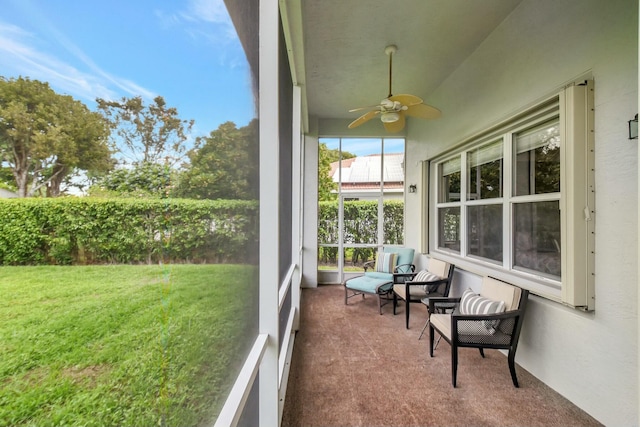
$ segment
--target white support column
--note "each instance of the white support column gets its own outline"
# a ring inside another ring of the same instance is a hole
[[[303,168],[304,178],[303,205],[302,210],[306,214],[302,216],[303,228],[303,252],[302,275],[302,287],[314,288],[318,286],[318,250],[317,246],[318,240],[318,221],[317,217],[318,201],[318,138],[314,135],[306,135],[303,137],[304,149],[304,163]]]
[[[293,258],[293,262],[298,266],[294,274],[291,292],[292,292],[292,307],[298,314],[300,305],[300,287],[303,265],[303,230],[302,226],[303,210],[303,203],[302,196],[304,185],[303,157],[304,153],[303,137],[301,125],[302,115],[302,92],[300,86],[293,86],[293,95],[292,152],[293,163],[292,168],[292,248],[294,252]],[[294,330],[298,331],[298,322],[299,316],[296,315],[294,323]]]
[[[639,24],[638,33],[638,68],[639,72],[638,81],[638,106],[636,111],[640,111],[640,26]],[[637,251],[638,255],[638,260],[637,264],[638,268],[638,277],[639,282],[637,288],[640,289],[640,246],[639,246]],[[640,191],[638,199],[639,201],[638,210],[638,228],[640,231]],[[640,162],[638,162],[638,187],[640,190]],[[638,342],[640,342],[640,316],[637,320],[638,324]],[[638,369],[638,376],[636,384],[640,384],[640,369]],[[638,15],[638,22],[640,22],[640,0],[639,0]],[[637,300],[638,304],[637,306],[640,306],[640,292],[638,292]],[[638,406],[640,409],[640,393],[638,393]],[[638,352],[638,366],[640,366],[640,352]],[[640,144],[638,144],[638,150],[640,156]],[[639,245],[640,245],[640,239],[638,239]]]
[[[278,0],[260,0],[259,73],[260,187],[260,272],[259,333],[268,335],[267,346],[259,371],[259,420],[261,426],[278,426],[280,422],[278,398],[278,347],[279,309],[278,295],[279,279],[278,275],[279,207],[279,119],[278,114],[279,98],[278,93],[279,21]]]

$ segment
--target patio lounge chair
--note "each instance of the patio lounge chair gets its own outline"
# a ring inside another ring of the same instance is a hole
[[[343,283],[345,291],[345,305],[348,305],[348,299],[357,295],[362,295],[364,300],[365,294],[377,295],[379,309],[379,313],[382,314],[383,300],[390,300],[390,294],[392,291],[394,283],[400,283],[408,277],[412,277],[415,267],[413,263],[414,253],[414,249],[408,248],[386,247],[378,253],[375,261],[370,261],[364,264],[365,274],[347,280]]]

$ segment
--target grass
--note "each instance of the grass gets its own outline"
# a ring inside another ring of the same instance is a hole
[[[215,420],[256,333],[257,293],[254,268],[244,266],[218,265],[173,265],[167,266],[8,267],[0,268],[0,426],[48,426],[61,425],[112,426],[149,426],[160,425],[193,426],[208,424]]]

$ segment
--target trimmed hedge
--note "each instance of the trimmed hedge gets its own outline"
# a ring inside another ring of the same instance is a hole
[[[377,245],[378,200],[366,200],[364,201],[348,201],[344,203],[344,241],[347,245],[352,243]],[[403,244],[404,216],[404,202],[400,200],[384,200],[383,205],[383,218],[384,244],[398,245]],[[319,203],[318,226],[318,244],[338,244],[338,201],[324,201]],[[374,248],[354,248],[351,252],[351,263],[359,264],[367,261],[373,257]],[[337,262],[338,247],[319,247],[319,260],[324,263],[333,264]]]
[[[0,199],[0,265],[69,265],[80,264],[186,262],[219,263],[253,263],[257,261],[258,236],[258,203],[254,201],[200,200],[172,199],[113,199],[77,198],[34,199]]]

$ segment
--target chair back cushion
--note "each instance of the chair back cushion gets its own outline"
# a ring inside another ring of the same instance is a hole
[[[410,265],[414,263],[414,255],[415,251],[411,248],[390,247],[386,247],[383,249],[384,253],[391,253],[397,255],[396,265],[399,267],[397,273],[410,273],[411,271]]]
[[[480,296],[496,301],[504,301],[504,310],[507,311],[517,310],[521,295],[521,289],[518,287],[487,276],[483,278]]]
[[[438,260],[430,257],[427,270],[431,273],[442,278],[448,277],[449,275],[450,264],[444,261]]]

